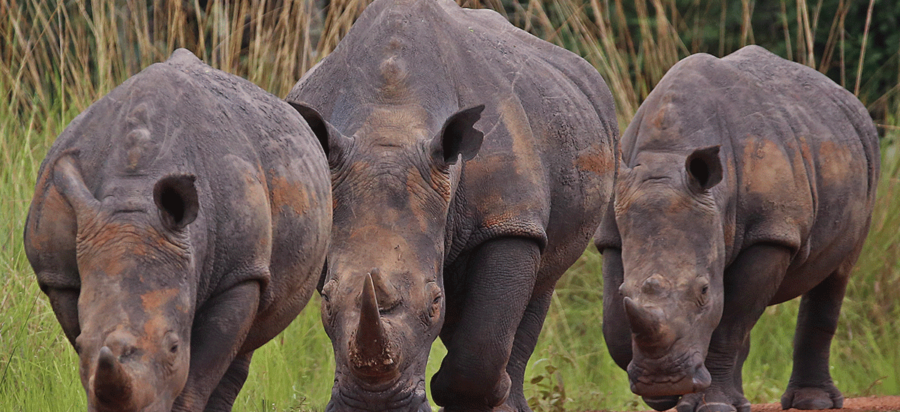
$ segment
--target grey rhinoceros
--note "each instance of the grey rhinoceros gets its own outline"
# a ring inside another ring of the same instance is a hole
[[[170,411],[229,410],[246,378],[253,351],[285,328],[303,308],[314,290],[322,269],[330,235],[331,203],[327,163],[321,148],[305,121],[287,104],[245,80],[208,67],[186,50],[177,50],[167,62],[153,65],[131,78],[85,110],[59,135],[41,166],[24,234],[26,254],[67,338],[80,355],[80,374],[91,411]]]
[[[324,146],[331,166],[334,204],[333,236],[322,290],[324,326],[333,343],[337,369],[328,411],[430,411],[425,394],[425,366],[433,340],[439,335],[448,352],[431,383],[434,400],[448,411],[529,410],[523,394],[523,372],[539,335],[557,278],[580,256],[597,226],[612,192],[618,131],[611,94],[595,69],[578,56],[518,30],[494,11],[462,9],[450,0],[377,0],[369,6],[334,52],[301,79],[287,98],[307,119]]]
[[[632,390],[659,411],[677,405],[678,411],[749,411],[750,404],[743,395],[741,369],[749,351],[750,331],[766,307],[803,295],[794,344],[794,367],[781,406],[805,409],[840,408],[843,397],[830,378],[828,356],[848,278],[868,232],[879,173],[879,151],[875,127],[864,106],[851,94],[812,68],[779,58],[757,46],[748,46],[720,60],[705,53],[691,56],[674,65],[642,105],[621,140],[623,158],[618,173],[614,201],[594,239],[603,254],[604,297],[604,334],[610,352],[619,366],[628,371]]]

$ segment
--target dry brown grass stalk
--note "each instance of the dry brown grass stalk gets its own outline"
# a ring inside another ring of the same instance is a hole
[[[8,91],[4,103],[14,114],[34,111],[37,119],[69,110],[80,110],[129,76],[152,63],[166,59],[173,49],[185,46],[214,67],[243,76],[277,95],[284,95],[304,72],[334,49],[370,0],[334,0],[323,10],[319,0],[211,0],[202,8],[199,0],[146,2],[141,0],[126,0],[120,4],[82,0],[0,0],[0,84]],[[705,15],[716,2],[694,0],[694,10],[679,11],[675,0],[566,0],[456,0],[467,7],[492,8],[507,16],[512,22],[542,38],[580,54],[600,71],[616,98],[620,124],[627,124],[643,99],[674,63],[693,52],[717,48],[721,56],[736,46],[725,37],[726,0],[721,3],[718,44],[708,44],[700,34],[702,25],[716,24]],[[781,0],[781,22],[787,55],[824,72],[836,64],[841,68],[841,83],[846,84],[844,26],[852,2],[841,0],[836,14],[823,16],[821,0],[810,10],[806,0]],[[731,38],[741,45],[754,42],[752,24],[755,1],[741,0],[741,33]],[[828,38],[817,66],[812,42],[820,21],[830,21]],[[855,79],[858,92],[862,75],[861,56]],[[796,12],[796,21],[787,18],[790,7]]]

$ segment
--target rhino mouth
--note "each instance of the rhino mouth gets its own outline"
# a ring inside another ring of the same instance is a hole
[[[667,356],[657,360],[632,361],[628,366],[628,374],[632,392],[643,397],[664,397],[680,395],[702,391],[711,385],[711,376],[704,364],[704,358],[698,351],[675,359]]]
[[[332,393],[332,397],[326,408],[326,412],[375,411],[431,412],[431,408],[427,400],[424,380],[420,380],[415,383],[399,379],[388,386],[383,388],[369,387],[348,382],[336,382]]]

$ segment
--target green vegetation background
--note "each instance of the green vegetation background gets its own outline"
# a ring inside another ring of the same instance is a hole
[[[85,409],[85,397],[78,375],[77,356],[64,337],[46,299],[37,286],[22,247],[22,231],[38,167],[54,139],[76,115],[129,76],[152,63],[165,59],[175,47],[187,47],[211,65],[247,78],[279,96],[284,96],[299,76],[336,46],[368,0],[202,1],[121,1],[116,4],[83,1],[0,0],[0,185],[0,389],[0,411],[64,411]],[[746,0],[460,0],[466,6],[495,8],[520,27],[584,56],[603,74],[616,98],[619,120],[623,130],[641,101],[671,65],[692,52],[724,55],[746,44],[757,43],[785,57],[814,66],[860,96],[878,123],[884,165],[871,232],[850,284],[832,354],[832,375],[846,396],[900,394],[900,310],[895,299],[900,286],[900,72],[900,4],[892,1],[798,0],[764,1]],[[606,351],[601,332],[601,258],[590,247],[559,283],[538,347],[529,363],[526,391],[535,410],[648,409],[629,391],[626,374],[615,366]],[[287,330],[255,353],[249,378],[235,406],[235,411],[291,411],[322,410],[330,395],[334,364],[330,343],[319,322],[319,300],[317,296]],[[769,308],[753,332],[751,354],[744,367],[745,392],[752,402],[777,402],[790,374],[791,345],[798,300]],[[434,374],[445,351],[438,341],[433,347],[427,373]]]

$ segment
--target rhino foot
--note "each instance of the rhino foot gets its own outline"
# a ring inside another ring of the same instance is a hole
[[[720,389],[712,387],[702,392],[684,395],[675,408],[679,412],[750,412],[750,402],[742,395],[735,391],[732,393],[726,393]]]
[[[831,383],[823,387],[793,387],[789,386],[781,399],[781,404],[783,409],[787,409],[792,408],[804,410],[839,409],[843,407],[843,397],[840,391]]]

